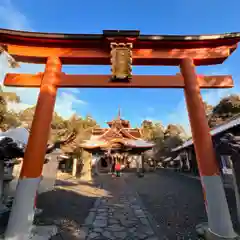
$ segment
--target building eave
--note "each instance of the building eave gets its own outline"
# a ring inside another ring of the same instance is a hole
[[[233,117],[233,119],[224,123],[221,124],[217,126],[210,131],[210,135],[213,136],[217,135],[218,134],[228,130],[236,126],[240,125],[240,116],[238,115],[237,117]],[[193,140],[191,139],[187,141],[180,146],[175,148],[170,151],[173,152],[179,151],[183,149],[191,146],[192,144],[193,146]]]

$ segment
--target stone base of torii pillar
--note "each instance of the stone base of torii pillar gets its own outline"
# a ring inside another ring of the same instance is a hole
[[[58,228],[54,225],[49,225],[47,226],[33,226],[31,232],[31,236],[30,234],[29,240],[46,240],[50,239],[58,233]]]
[[[212,232],[211,231],[208,226],[208,223],[201,223],[196,226],[196,231],[198,235],[204,239],[209,240],[240,240],[240,237],[238,236],[237,235],[232,237],[233,238],[228,238],[220,236],[217,235]]]

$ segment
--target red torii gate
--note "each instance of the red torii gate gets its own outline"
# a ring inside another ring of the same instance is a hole
[[[5,86],[24,87],[40,87],[40,91],[30,135],[25,155],[16,196],[5,237],[9,239],[22,239],[23,236],[27,237],[29,233],[29,214],[33,208],[33,201],[38,185],[42,170],[56,96],[58,87],[87,87],[94,88],[98,87],[115,88],[184,88],[185,95],[199,170],[201,177],[208,218],[209,232],[213,235],[232,239],[236,237],[233,229],[228,207],[218,167],[200,92],[200,88],[228,88],[233,87],[233,81],[231,76],[202,76],[196,75],[194,66],[220,64],[224,62],[237,47],[240,37],[239,33],[234,33],[218,35],[184,36],[140,35],[140,31],[103,31],[103,34],[58,34],[25,32],[0,29],[0,45],[17,61],[31,63],[46,64],[45,72],[34,74],[7,74],[4,81]],[[70,75],[62,72],[62,64],[93,65],[112,65],[113,75]],[[181,73],[174,76],[131,75],[131,64],[136,65],[160,66],[158,65],[180,66]]]

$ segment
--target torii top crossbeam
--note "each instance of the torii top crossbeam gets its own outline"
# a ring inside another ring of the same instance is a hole
[[[133,44],[132,51],[132,65],[168,65],[170,66],[179,65],[181,58],[189,58],[193,59],[195,65],[203,65],[220,64],[235,50],[240,39],[240,33],[232,33],[213,35],[185,35],[181,36],[177,35],[143,35],[138,31],[105,31],[101,34],[67,34],[49,33],[29,32],[0,29],[0,44],[6,47],[7,52],[11,55],[18,61],[32,63],[46,63],[47,58],[52,56],[61,58],[62,64],[110,65],[110,42],[129,42]]]

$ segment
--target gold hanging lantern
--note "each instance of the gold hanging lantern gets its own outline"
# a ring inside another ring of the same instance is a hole
[[[112,78],[115,79],[128,79],[132,77],[132,44],[130,43],[111,43],[111,64]]]

